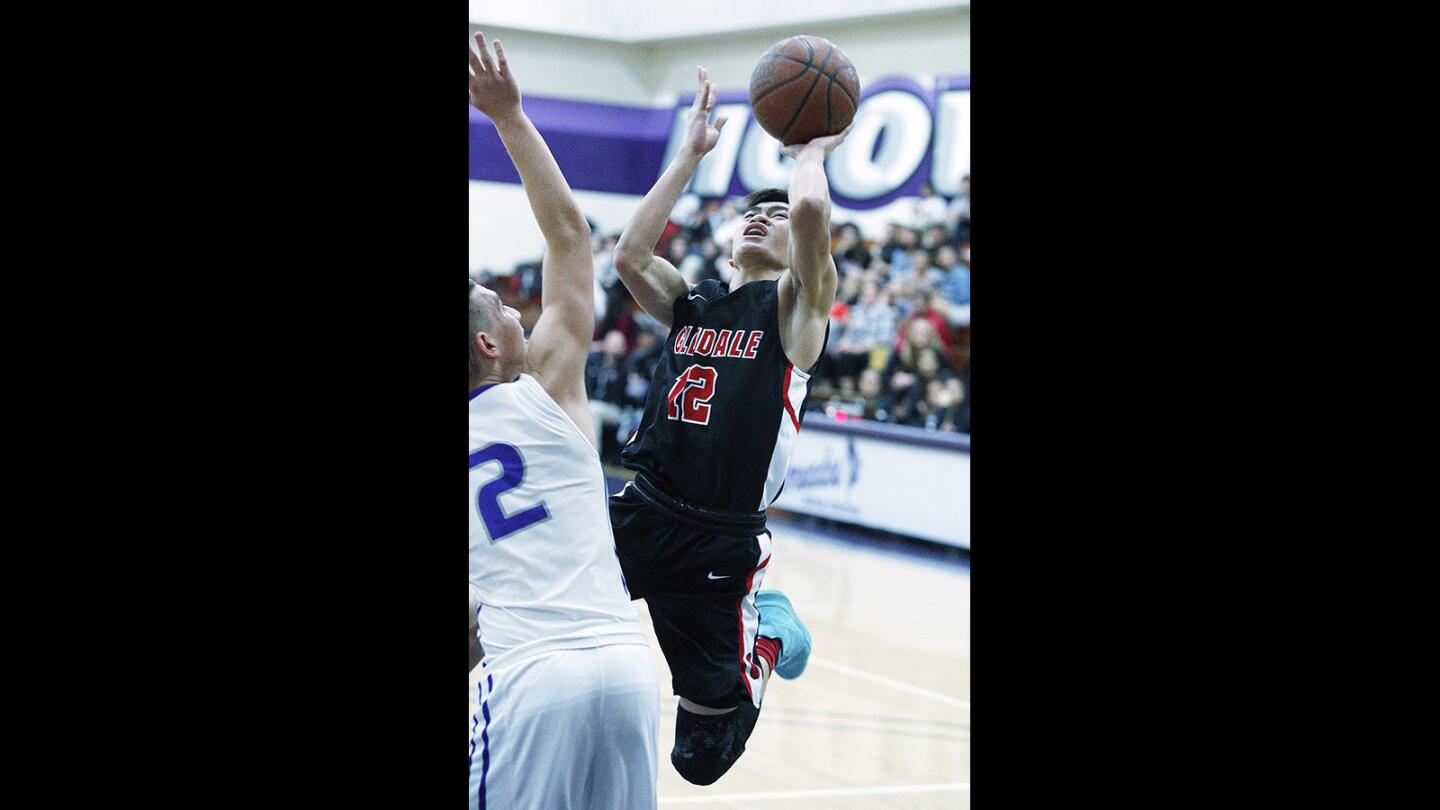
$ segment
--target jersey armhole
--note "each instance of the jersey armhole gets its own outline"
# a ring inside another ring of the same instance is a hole
[[[527,372],[523,375],[534,385],[535,392],[534,396],[539,397],[557,412],[564,421],[595,455],[597,462],[599,459],[599,448],[592,445],[592,437],[586,436],[584,432],[560,403],[557,402],[532,374]]]

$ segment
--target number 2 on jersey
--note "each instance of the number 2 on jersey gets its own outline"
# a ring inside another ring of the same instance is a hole
[[[544,502],[521,510],[507,516],[497,500],[501,494],[520,485],[525,475],[524,461],[518,449],[511,444],[495,443],[469,455],[469,469],[491,461],[498,461],[502,467],[502,476],[480,488],[477,497],[477,509],[493,543],[550,517]]]
[[[707,425],[710,418],[711,406],[709,402],[715,392],[717,372],[713,367],[698,365],[691,365],[677,379],[668,396],[668,418],[695,424]]]

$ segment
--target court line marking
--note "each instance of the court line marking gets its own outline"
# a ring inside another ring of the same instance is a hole
[[[809,661],[810,665],[848,675],[854,678],[930,699],[943,704],[969,711],[971,707],[970,702],[958,699],[945,694],[922,688],[890,678],[856,669],[825,659],[812,656]]]
[[[728,794],[676,797],[661,797],[657,800],[659,804],[692,804],[803,798],[893,794],[969,790],[971,783],[947,783],[941,784],[889,786],[768,792],[758,793]]]

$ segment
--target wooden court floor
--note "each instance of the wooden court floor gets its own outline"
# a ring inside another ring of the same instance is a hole
[[[813,634],[813,652],[807,671],[793,682],[772,677],[758,723],[742,758],[715,784],[701,788],[683,781],[667,760],[674,739],[675,699],[670,693],[670,675],[643,607],[639,612],[650,636],[661,687],[659,807],[697,806],[721,810],[893,808],[970,808],[970,578],[968,568],[830,540],[821,532],[772,519],[773,559],[763,587],[784,590]]]

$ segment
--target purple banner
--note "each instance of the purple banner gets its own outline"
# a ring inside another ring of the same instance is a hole
[[[525,97],[521,105],[545,139],[572,188],[621,194],[644,195],[656,181],[665,150],[671,112],[667,109],[638,108],[556,99]],[[471,107],[469,121],[470,137],[469,178],[475,180],[517,183],[521,182],[491,120]]]
[[[854,133],[826,164],[835,203],[851,209],[874,209],[901,197],[918,196],[922,182],[930,181],[941,194],[954,194],[969,165],[969,76],[941,76],[923,86],[917,79],[901,76],[876,79],[863,87]],[[645,195],[662,172],[672,137],[676,137],[676,116],[689,107],[694,95],[680,98],[674,107],[646,108],[527,96],[523,107],[549,145],[573,189],[632,195]],[[721,141],[697,171],[691,190],[702,196],[739,196],[766,185],[784,185],[788,161],[778,157],[778,147],[750,117],[746,90],[717,92],[717,106],[731,116]],[[520,181],[490,119],[470,108],[470,179],[516,183]]]

